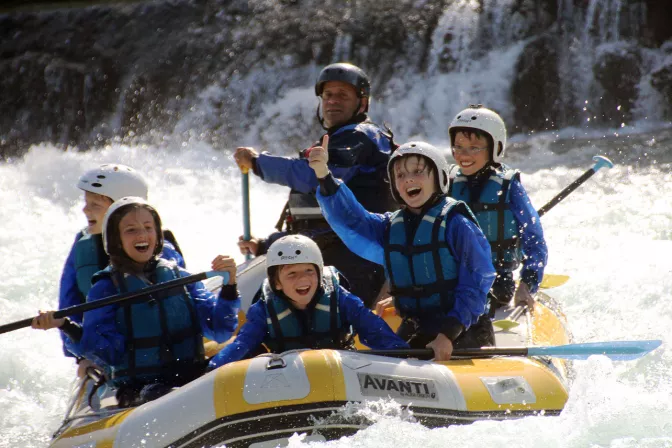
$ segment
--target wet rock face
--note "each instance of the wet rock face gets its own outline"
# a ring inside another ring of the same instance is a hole
[[[651,76],[651,85],[663,95],[668,105],[672,105],[672,59],[669,62],[654,70]],[[668,110],[668,114],[672,114],[672,110]]]
[[[672,39],[672,4],[667,0],[643,0],[646,7],[646,18],[647,26],[642,31],[642,38],[648,46],[658,47],[668,40]]]
[[[403,100],[429,101],[418,94],[433,81],[424,75],[441,76],[465,65],[465,54],[451,53],[453,39],[465,39],[454,29],[440,29],[447,11],[456,4],[453,0],[169,0],[0,15],[0,158],[27,149],[30,144],[45,141],[84,148],[106,143],[113,138],[159,138],[177,132],[196,132],[209,140],[231,146],[251,133],[280,146],[297,145],[296,141],[309,141],[321,130],[316,119],[302,108],[313,99],[295,101],[293,89],[309,89],[321,67],[335,60],[347,60],[364,67],[372,81],[373,103],[391,106]],[[593,21],[588,28],[600,35],[601,11],[614,7],[614,0],[516,0],[512,2],[484,0],[477,3],[473,40],[466,59],[488,58],[525,41],[511,77],[509,124],[512,132],[551,129],[576,124],[577,99],[567,84],[567,47],[573,47],[574,55],[581,54],[581,34],[587,25],[581,21],[593,4]],[[671,35],[667,0],[623,0],[619,20],[620,36],[634,44],[602,48],[585,70],[602,95],[590,96],[591,113],[607,124],[631,115],[638,79],[651,74],[652,85],[670,103],[669,68],[662,66],[646,73],[637,49],[644,45],[655,47]],[[284,115],[267,111],[269,105],[292,110]],[[270,122],[277,128],[291,128],[275,134],[267,132]],[[404,117],[423,122],[421,106],[418,117]],[[200,113],[190,126],[194,108]],[[384,116],[394,127],[396,117]],[[293,124],[281,123],[290,115]],[[642,20],[648,20],[646,27],[637,24]]]
[[[642,59],[637,46],[623,43],[608,45],[598,49],[598,56],[593,71],[596,80],[602,88],[599,101],[601,114],[598,118],[600,122],[610,125],[617,125],[623,122],[628,122],[632,117],[631,113],[637,98],[638,91],[637,86],[641,77]]]
[[[533,41],[525,47],[517,63],[515,70],[516,74],[511,91],[512,96],[511,100],[515,109],[514,117],[515,125],[513,132],[527,132],[531,130],[543,130],[557,128],[561,115],[562,102],[560,96],[560,81],[558,71],[558,49],[559,41],[555,36],[547,35]]]
[[[48,141],[65,145],[74,145],[80,142],[96,140],[98,136],[89,134],[108,114],[115,101],[118,76],[110,61],[93,58],[85,63],[62,59],[49,54],[33,52],[26,52],[18,56],[0,60],[0,110],[5,111],[0,116],[0,127],[3,131],[3,138],[0,142],[0,152],[5,147],[19,147],[38,141]]]

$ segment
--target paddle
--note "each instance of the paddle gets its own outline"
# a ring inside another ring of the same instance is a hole
[[[229,280],[229,272],[209,271],[196,274],[147,287],[139,290],[108,297],[103,299],[74,306],[62,309],[54,313],[54,318],[61,318],[78,314],[105,306],[146,296],[162,291],[192,283],[216,276],[221,276],[225,285]],[[0,334],[31,326],[30,325],[35,316],[29,318],[6,324],[0,326]]]
[[[249,189],[249,177],[248,168],[241,168],[242,176],[242,189],[243,211],[243,239],[246,241],[250,241],[251,237],[250,222],[250,212]],[[245,260],[250,260],[253,256],[248,251],[245,255]]]
[[[512,312],[507,319],[498,320],[492,322],[493,326],[497,327],[505,331],[509,331],[514,328],[520,325],[517,321],[521,314],[528,309],[527,305],[519,305]]]
[[[612,168],[613,164],[608,158],[601,156],[594,156],[592,160],[596,163],[588,170],[554,197],[546,204],[538,210],[539,217],[542,216],[585,182],[603,167]],[[510,330],[520,325],[516,320],[519,316],[526,308],[518,306],[510,318],[493,322],[494,325],[506,331]],[[542,281],[539,286],[544,289],[560,286],[569,280],[568,276],[562,275],[544,274]],[[515,319],[513,316],[517,311]]]
[[[564,275],[560,275],[548,274],[545,273],[539,286],[540,288],[544,289],[548,289],[560,286],[564,284],[569,280],[569,276]]]
[[[608,158],[601,156],[594,156],[593,161],[595,162],[594,166],[589,169],[578,178],[559,193],[546,204],[537,211],[540,217],[542,216],[566,197],[597,172],[600,168],[605,167],[609,168],[613,167],[613,163]]]
[[[584,360],[593,355],[603,355],[613,360],[632,360],[637,359],[651,352],[662,344],[662,340],[644,340],[640,341],[614,341],[573,344],[554,346],[510,347],[487,347],[468,349],[454,349],[452,355],[457,357],[518,356],[522,357],[543,356],[553,357],[576,360]],[[430,349],[391,349],[387,350],[363,350],[358,353],[383,356],[398,357],[412,357],[430,359],[434,357],[434,352]]]

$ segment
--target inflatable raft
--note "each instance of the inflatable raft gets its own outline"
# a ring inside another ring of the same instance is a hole
[[[429,427],[465,424],[484,419],[505,420],[531,415],[558,416],[567,401],[567,366],[562,359],[505,356],[476,359],[459,359],[438,363],[413,359],[402,359],[369,354],[365,351],[303,350],[262,356],[226,365],[158,399],[135,408],[117,409],[113,390],[101,389],[92,393],[94,381],[87,377],[74,384],[72,398],[62,425],[55,434],[51,446],[100,448],[155,447],[188,448],[221,446],[254,448],[283,446],[294,433],[307,433],[307,440],[329,440],[352,434],[372,423],[364,414],[352,411],[371,402],[392,399],[408,411],[412,418]],[[515,316],[516,327],[496,330],[497,347],[522,347],[532,345],[560,345],[570,342],[563,317],[549,296],[540,292],[534,312]],[[245,308],[249,306],[259,281],[265,274],[254,259],[238,277]],[[513,309],[498,311],[496,320],[510,319]],[[393,327],[399,318],[389,314],[386,319]]]

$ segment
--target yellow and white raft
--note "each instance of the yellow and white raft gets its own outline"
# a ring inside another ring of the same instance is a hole
[[[92,409],[87,400],[92,381],[84,379],[78,383],[68,413],[51,446],[56,447],[153,447],[190,448],[215,446],[240,447],[272,447],[286,444],[286,440],[295,433],[308,433],[308,440],[329,440],[352,434],[372,423],[360,414],[343,412],[345,405],[391,398],[412,412],[413,418],[429,427],[465,424],[484,419],[506,420],[531,415],[559,415],[567,400],[567,367],[563,360],[546,358],[502,357],[454,360],[439,363],[377,356],[361,351],[306,350],[288,352],[278,355],[264,355],[224,366],[152,402],[130,409],[116,409],[112,392]],[[560,345],[570,342],[563,318],[547,295],[540,292],[534,313],[518,316],[519,327],[496,331],[497,346]],[[512,310],[498,312],[496,319],[507,319]]]

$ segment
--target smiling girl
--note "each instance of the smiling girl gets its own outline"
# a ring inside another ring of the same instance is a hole
[[[76,184],[84,193],[84,206],[82,211],[86,218],[87,226],[78,232],[62,271],[59,290],[59,310],[83,304],[90,289],[93,275],[108,266],[109,258],[103,247],[102,226],[105,214],[113,202],[127,196],[135,196],[147,199],[148,185],[144,177],[137,171],[130,167],[119,164],[104,164],[83,173]],[[53,319],[54,311],[40,312],[38,316],[33,320],[32,328],[46,330],[53,328],[60,328],[65,356],[74,357],[79,365],[78,376],[83,376],[87,368],[92,365],[90,361],[83,358],[77,352],[77,344],[73,342],[80,338],[82,314],[73,315],[67,318]],[[161,255],[162,258],[175,261],[179,266],[184,267],[183,257],[171,242],[165,241]]]
[[[233,258],[218,255],[212,262],[213,270],[228,271],[230,278],[217,299],[200,281],[152,298],[152,300],[123,305],[112,305],[87,312],[84,318],[81,350],[86,357],[106,366],[113,385],[119,388],[117,396],[120,406],[134,405],[188,382],[202,374],[206,366],[203,337],[223,342],[229,339],[237,326],[237,313],[241,302],[236,289],[236,268]],[[110,266],[95,275],[87,301],[95,301],[117,294],[138,290],[150,285],[164,282],[191,275],[173,263],[159,257],[163,246],[161,220],[157,212],[141,198],[127,197],[113,203],[105,215],[102,226],[104,247],[110,258]]]

